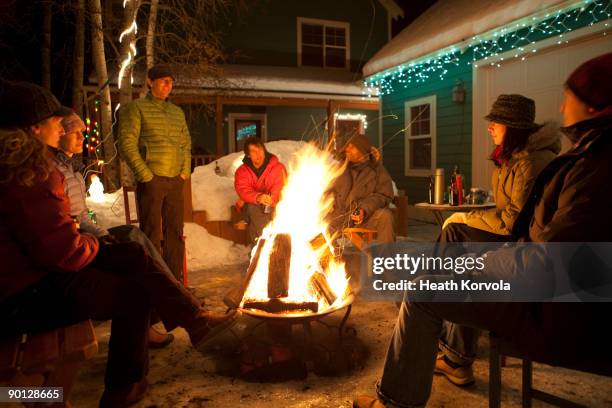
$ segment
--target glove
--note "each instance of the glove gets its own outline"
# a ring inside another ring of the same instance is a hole
[[[453,223],[457,223],[466,224],[467,220],[467,213],[461,212],[455,212],[445,220],[442,230],[446,228],[448,224]]]
[[[266,194],[259,194],[256,199],[257,203],[265,205],[272,205],[272,199],[270,195]]]

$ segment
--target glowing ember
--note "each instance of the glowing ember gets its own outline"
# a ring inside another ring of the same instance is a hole
[[[91,177],[91,183],[88,191],[90,198],[92,201],[101,203],[105,201],[103,184],[100,181],[98,176],[94,174]]]
[[[265,302],[270,300],[268,296],[268,285],[269,261],[275,237],[279,234],[289,234],[291,245],[288,296],[279,300],[288,303],[302,303],[313,302],[318,303],[318,312],[322,312],[341,303],[348,294],[348,283],[344,263],[334,259],[331,239],[328,235],[325,217],[332,210],[333,199],[325,194],[334,180],[344,170],[343,165],[334,160],[329,152],[321,150],[311,143],[299,150],[288,167],[288,180],[276,209],[275,217],[264,230],[261,237],[265,240],[255,271],[249,283],[241,304],[247,302]],[[335,299],[330,305],[311,282],[314,272],[322,273]]]

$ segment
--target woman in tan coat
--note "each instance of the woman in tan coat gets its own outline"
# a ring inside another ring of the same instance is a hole
[[[557,123],[551,122],[540,125],[535,123],[535,105],[533,100],[520,95],[500,95],[493,105],[491,112],[484,118],[490,121],[488,130],[496,147],[490,156],[496,167],[492,177],[492,186],[496,207],[490,210],[483,210],[466,213],[455,213],[446,221],[440,238],[440,242],[495,242],[508,240],[515,220],[521,210],[538,174],[561,150],[560,134]]]
[[[514,223],[525,203],[537,176],[545,166],[557,156],[561,148],[559,127],[553,122],[548,122],[543,125],[535,124],[535,104],[533,100],[520,95],[500,95],[494,103],[490,113],[484,118],[490,121],[488,131],[496,146],[490,158],[497,165],[492,177],[492,187],[496,205],[494,209],[467,213],[456,213],[448,219],[439,238],[439,242],[509,242]],[[445,321],[439,344],[440,352],[435,365],[435,372],[447,377],[453,384],[463,386],[474,382],[472,364],[476,356],[478,330]],[[450,245],[439,247],[446,254],[460,250],[458,246]]]

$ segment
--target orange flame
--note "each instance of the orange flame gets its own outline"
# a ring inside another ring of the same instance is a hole
[[[344,263],[331,258],[326,268],[321,266],[321,257],[328,251],[333,252],[325,218],[332,208],[333,198],[327,192],[333,182],[344,170],[344,166],[335,160],[327,150],[321,150],[311,142],[298,151],[289,165],[287,183],[281,194],[281,199],[276,207],[275,217],[263,231],[261,238],[267,239],[262,249],[258,264],[243,298],[243,305],[245,300],[262,301],[268,300],[267,288],[269,259],[273,245],[274,237],[278,234],[289,234],[291,238],[291,258],[288,297],[281,299],[288,302],[319,302],[319,312],[341,303],[347,291],[348,285]],[[309,282],[316,271],[324,274],[330,287],[337,299],[333,305],[329,305],[316,294]],[[322,235],[325,239],[326,244],[318,248],[313,248],[310,241]]]

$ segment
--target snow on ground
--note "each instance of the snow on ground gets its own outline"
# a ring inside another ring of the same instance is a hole
[[[232,241],[226,240],[212,235],[203,227],[195,223],[185,223],[184,229],[184,233],[186,237],[186,246],[188,269],[193,271],[243,263],[249,261],[249,250],[246,246],[234,244]]]
[[[184,232],[186,239],[186,248],[188,271],[192,271],[242,263],[248,261],[249,257],[247,247],[213,236],[203,227],[194,223],[185,223]],[[100,202],[94,202],[91,198],[87,201],[89,208],[94,211],[99,225],[106,228],[125,224],[125,216],[123,198],[123,190],[121,189],[112,194],[104,194],[104,200]],[[130,204],[130,210],[134,219],[136,216],[134,194],[129,194]]]
[[[123,189],[120,189],[115,192],[108,194],[104,194],[104,200],[99,202],[95,201],[90,197],[87,200],[87,204],[90,210],[93,210],[96,216],[97,222],[100,226],[107,229],[116,226],[126,224],[123,196]],[[134,194],[129,194],[130,202],[130,210],[133,218],[136,218],[136,208]]]
[[[244,152],[237,152],[222,157],[208,165],[196,167],[192,175],[192,202],[194,210],[206,210],[207,221],[231,220],[230,208],[238,198],[234,189],[234,173],[242,163]],[[297,150],[307,144],[302,141],[294,141],[284,140],[271,142],[265,144],[268,151],[276,155],[281,162],[286,166]],[[220,169],[220,175],[215,174],[216,162]]]

